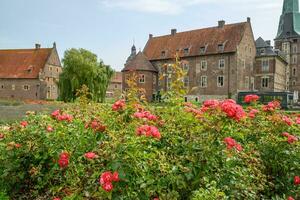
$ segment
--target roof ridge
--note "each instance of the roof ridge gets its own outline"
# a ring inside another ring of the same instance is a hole
[[[218,28],[218,26],[210,26],[212,27],[201,28],[189,30],[187,31],[177,32],[175,35],[179,34],[192,32],[196,31],[205,30],[209,29]],[[225,24],[224,27],[240,25],[249,23],[247,22],[236,22],[238,23]],[[167,37],[171,35],[169,34],[165,35],[153,36],[153,38],[151,39],[158,38]]]
[[[0,51],[23,51],[38,50],[50,50],[54,48],[41,48],[37,49],[35,48],[31,48],[29,49],[0,49]]]

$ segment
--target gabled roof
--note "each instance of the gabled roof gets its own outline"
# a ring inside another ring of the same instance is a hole
[[[111,82],[114,83],[122,83],[122,72],[115,72],[111,79]]]
[[[38,78],[40,70],[44,67],[52,51],[52,48],[41,48],[37,49],[18,49],[4,50],[0,50],[0,78]]]
[[[231,52],[235,52],[244,34],[248,22],[244,22],[240,23],[224,25],[223,27],[213,27],[195,30],[177,33],[169,35],[154,37],[149,38],[143,52],[150,60],[168,59],[174,57],[176,51],[188,48],[190,52],[186,56],[194,56],[206,54],[215,54],[220,53],[218,49],[218,45],[224,44],[224,49],[222,52],[226,53]],[[205,53],[200,54],[200,48],[202,48],[205,47]],[[162,52],[163,50],[166,56],[162,57]]]
[[[256,48],[263,48],[269,46],[265,41],[266,40],[262,40],[264,39],[260,37],[255,41],[256,45]]]
[[[126,63],[125,66],[125,67],[122,71],[122,72],[127,71],[147,71],[158,72],[156,68],[151,64],[146,56],[140,51],[139,51],[137,55]]]

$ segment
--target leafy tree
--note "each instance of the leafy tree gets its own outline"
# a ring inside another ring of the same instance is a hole
[[[105,99],[106,91],[111,78],[114,72],[110,66],[104,64],[102,60],[98,61],[97,55],[87,50],[83,49],[76,49],[72,48],[72,49],[66,51],[64,55],[63,62],[63,71],[60,76],[59,86],[60,92],[60,99],[67,102],[76,100],[76,93],[78,89],[82,88],[83,84],[87,86],[91,94],[90,97],[93,101],[98,102],[103,102]]]

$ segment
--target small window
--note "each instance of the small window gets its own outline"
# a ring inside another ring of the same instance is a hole
[[[219,62],[219,68],[221,69],[225,68],[225,60],[224,59],[220,59]]]
[[[59,72],[59,68],[57,66],[56,70],[57,74]]]
[[[23,88],[23,90],[28,91],[30,88],[30,86],[28,85],[24,85]]]
[[[188,55],[189,53],[189,48],[185,48],[183,49],[184,55]]]
[[[249,89],[249,86],[250,82],[249,81],[249,77],[247,75],[245,78],[245,88],[248,89]]]
[[[116,85],[115,83],[114,88],[117,89],[118,87],[117,83]]]
[[[207,87],[207,76],[201,76],[200,79],[200,87],[204,88]]]
[[[161,57],[164,57],[162,58],[166,57],[166,51],[162,51],[161,53]]]
[[[224,76],[218,76],[217,81],[217,86],[219,87],[223,87],[224,85]]]
[[[49,67],[49,71],[52,71],[52,67]]]
[[[143,74],[139,75],[139,83],[145,83],[145,76],[146,75]]]
[[[184,77],[184,87],[188,88],[189,86],[189,77]]]
[[[218,50],[219,52],[223,52],[224,50],[224,45],[223,44],[219,44],[218,46]]]
[[[296,84],[296,81],[293,81],[293,86],[297,85]]]
[[[268,59],[264,59],[263,61],[262,59],[262,71],[264,72],[268,72],[269,70],[269,60]]]
[[[292,63],[295,64],[297,63],[297,57],[298,56],[294,55],[292,57]]]
[[[203,47],[200,47],[200,54],[205,54],[205,49],[207,48]]]
[[[269,86],[269,77],[263,77],[262,80],[262,87],[264,88],[268,88]]]
[[[245,70],[246,68],[246,64],[245,59],[242,59],[242,65]]]
[[[173,72],[173,68],[172,64],[169,64],[167,67],[167,71],[168,73],[172,73]]]
[[[296,76],[296,68],[293,68],[292,72],[293,76]]]
[[[199,98],[197,96],[195,99],[195,102],[199,102]]]
[[[293,47],[293,53],[297,53],[297,46],[295,44]]]
[[[207,61],[203,60],[202,62],[201,60],[201,70],[206,71],[207,69]]]
[[[0,89],[4,89],[4,85],[2,85],[4,84],[0,85]]]
[[[188,63],[184,63],[183,66],[183,70],[187,72],[188,70],[189,72],[189,64]]]
[[[12,90],[15,90],[15,85],[13,84],[12,86]]]

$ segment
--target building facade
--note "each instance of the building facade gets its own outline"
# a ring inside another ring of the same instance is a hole
[[[289,90],[298,93],[300,90],[300,20],[299,5],[298,0],[284,0],[282,14],[280,17],[278,31],[275,39],[274,40],[275,44],[275,48],[282,51],[289,65]]]
[[[183,32],[178,33],[176,29],[172,29],[169,35],[154,37],[151,33],[144,49],[140,54],[149,61],[148,66],[151,64],[152,74],[148,74],[149,77],[165,77],[159,81],[157,78],[154,80],[149,78],[152,87],[148,89],[148,96],[152,96],[159,91],[168,91],[170,88],[170,80],[172,77],[172,70],[164,67],[165,64],[174,63],[175,54],[178,53],[181,59],[183,68],[187,74],[183,81],[188,93],[189,97],[201,99],[214,98],[234,98],[239,91],[248,91],[254,88],[254,74],[253,70],[256,53],[255,46],[255,42],[249,17],[246,22],[231,24],[225,24],[225,21],[219,21],[216,27],[207,28]],[[138,69],[142,67],[141,64],[136,67]],[[129,65],[128,60],[124,68]]]
[[[273,48],[270,41],[264,41],[260,36],[256,41],[256,59],[254,71],[255,75],[255,90],[258,90],[260,92],[283,92],[289,90],[289,67],[284,55],[282,52]]]
[[[117,97],[117,95],[121,95],[122,91],[122,72],[115,72],[112,78],[111,79],[111,80],[106,93],[106,96],[111,98],[113,97]]]
[[[59,76],[62,71],[62,68],[55,42],[52,48],[41,48],[41,46],[37,43],[34,49],[20,49],[0,50],[0,98],[9,99],[15,99],[46,100],[46,99],[53,100],[57,99],[59,94],[58,86]]]

